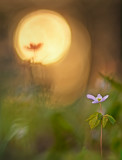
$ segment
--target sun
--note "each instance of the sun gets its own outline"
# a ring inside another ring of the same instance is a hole
[[[71,30],[66,20],[59,14],[53,11],[45,10],[38,10],[27,15],[20,21],[15,32],[14,37],[14,47],[18,55],[22,60],[29,61],[32,63],[40,63],[44,65],[55,63],[61,59],[67,54],[71,44]]]

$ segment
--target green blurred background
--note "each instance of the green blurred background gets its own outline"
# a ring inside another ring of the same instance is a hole
[[[109,94],[109,97],[102,105],[104,112],[113,116],[116,120],[116,124],[112,125],[108,123],[105,129],[103,129],[103,160],[122,160],[122,81],[121,83],[122,77],[121,64],[122,58],[120,40],[120,0],[109,1],[99,1],[93,0],[92,2],[89,0],[75,0],[58,1],[54,0],[50,2],[49,0],[35,1],[29,0],[25,2],[23,1],[5,0],[7,1],[0,1],[0,83],[0,160],[68,160],[101,160],[99,143],[100,137],[100,127],[91,130],[86,121],[89,115],[98,110],[99,106],[98,104],[93,104],[86,98],[86,94],[89,93],[95,95],[99,93],[103,95]],[[51,100],[52,90],[52,81],[43,83],[41,79],[41,83],[30,83],[32,77],[24,79],[25,74],[30,72],[27,67],[17,61],[15,57],[15,51],[13,50],[11,30],[13,26],[13,18],[16,14],[25,9],[26,8],[32,10],[47,8],[57,11],[65,15],[66,13],[75,19],[84,23],[90,35],[92,47],[91,50],[91,65],[88,82],[85,90],[81,91],[81,95],[78,94],[73,102],[61,103],[55,100],[55,102]],[[26,73],[23,67],[27,68]]]

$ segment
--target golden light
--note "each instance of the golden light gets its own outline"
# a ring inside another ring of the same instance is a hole
[[[54,63],[62,59],[67,52],[70,47],[71,41],[71,31],[69,26],[65,19],[59,14],[55,12],[47,10],[40,10],[31,13],[24,17],[19,23],[15,32],[14,39],[14,46],[16,51],[18,55],[22,60],[29,61],[33,63],[40,63],[45,65],[48,64]]]
[[[56,107],[61,104],[65,106],[66,104],[70,104],[80,97],[86,88],[89,76],[91,63],[91,41],[89,33],[87,29],[82,23],[77,20],[76,20],[69,16],[67,18],[71,28],[72,34],[72,43],[67,56],[64,57],[62,61],[59,62],[61,63],[55,63],[46,67],[45,73],[46,77],[45,80],[45,84],[47,81],[47,84],[52,84],[51,87],[51,103],[56,104]],[[37,84],[41,81],[42,77],[41,70],[40,68],[43,66],[37,65],[33,65],[34,77]]]

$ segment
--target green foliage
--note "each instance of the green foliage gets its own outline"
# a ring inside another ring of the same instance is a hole
[[[105,127],[108,121],[108,118],[104,116],[103,115],[102,123],[103,129]]]
[[[88,121],[92,119],[97,116],[98,116],[98,112],[93,113],[92,115],[90,115],[88,119],[85,120]]]
[[[95,114],[90,115],[90,117],[85,121],[89,121],[89,125],[91,129],[93,129],[98,126],[102,118],[102,114],[98,112],[93,113]]]
[[[0,104],[1,108],[0,109],[0,160],[13,160],[17,159],[24,160],[28,159],[31,160],[86,160],[90,158],[90,160],[99,160],[100,158],[99,150],[95,148],[99,146],[99,128],[96,128],[93,132],[93,137],[89,136],[89,130],[86,126],[84,119],[90,114],[88,113],[93,113],[95,108],[87,105],[87,108],[86,105],[87,101],[86,97],[77,102],[66,107],[61,106],[54,109],[48,107],[49,101],[49,97],[50,93],[44,93],[45,90],[48,90],[48,86],[43,87],[27,86],[24,87],[20,82],[23,82],[23,75],[21,81],[19,76],[19,83],[14,81],[17,77],[15,73],[12,76],[13,70],[9,70],[11,71],[2,74],[0,81],[0,100],[1,98]],[[93,128],[99,126],[102,119],[102,126],[105,127],[108,122],[116,122],[109,116],[111,115],[115,117],[118,123],[113,127],[108,127],[104,130],[103,147],[103,159],[108,160],[117,160],[122,159],[120,156],[122,157],[122,116],[122,94],[117,90],[121,90],[119,85],[115,85],[116,81],[114,80],[110,82],[106,81],[114,88],[108,92],[111,98],[105,102],[103,107],[107,110],[105,111],[110,114],[108,117],[97,112],[90,116],[87,120]],[[21,73],[17,71],[18,75]]]
[[[103,116],[102,123],[103,129],[105,127],[108,121],[108,119],[110,123],[113,124],[117,121],[110,115],[107,114]]]
[[[98,120],[102,120],[103,116],[101,113],[98,113]]]
[[[117,121],[110,115],[107,114],[105,115],[100,114],[102,113],[96,112],[91,115],[90,116],[86,121],[89,121],[89,125],[91,129],[93,129],[98,126],[101,121],[102,123],[103,128],[105,128],[106,125],[109,119],[109,121],[112,125],[113,124]]]
[[[89,121],[90,128],[93,129],[99,125],[100,121],[100,119],[99,121],[97,116],[95,117]]]
[[[111,124],[115,124],[116,120],[110,115],[106,114],[104,117],[108,118],[108,119]]]

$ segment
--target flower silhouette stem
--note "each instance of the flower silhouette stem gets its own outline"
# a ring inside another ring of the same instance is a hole
[[[101,156],[102,158],[102,119],[101,122],[101,131],[100,140],[100,144]],[[102,107],[100,102],[100,111],[102,115]]]
[[[34,51],[33,62],[34,64],[36,53],[35,48]]]
[[[33,66],[29,65],[29,69],[30,77],[30,84],[33,85],[34,84],[34,80],[33,76],[32,67]]]

